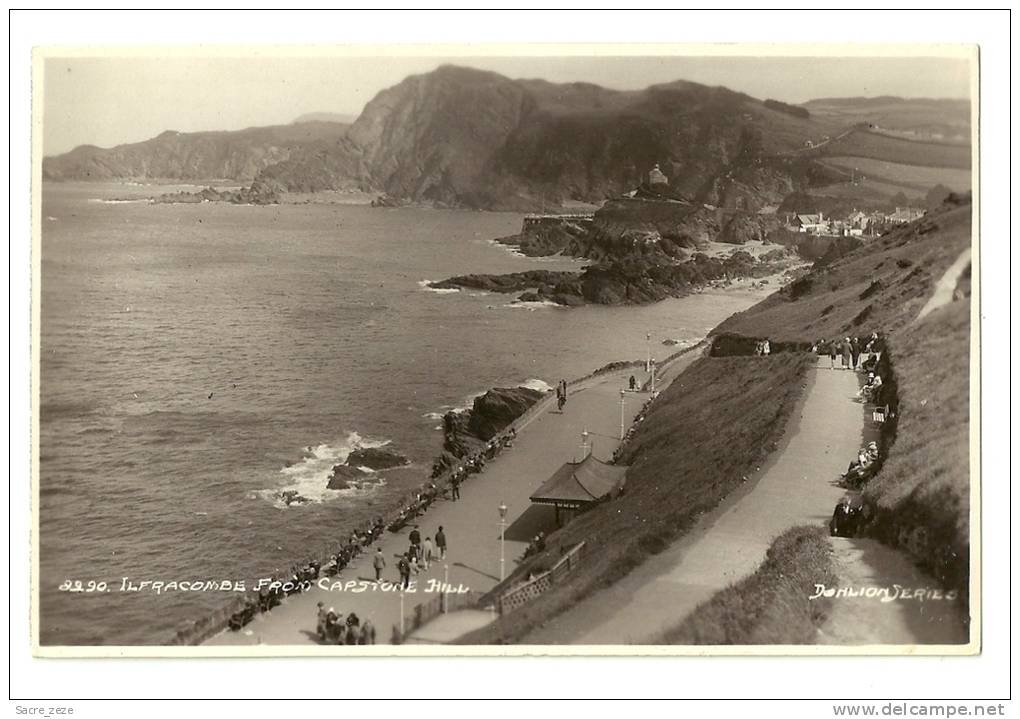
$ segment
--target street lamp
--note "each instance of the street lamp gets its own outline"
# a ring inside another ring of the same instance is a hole
[[[651,396],[655,396],[655,391],[656,369],[655,360],[656,359],[652,358],[650,364],[650,370],[651,374],[650,383],[650,392]]]
[[[444,562],[444,579],[441,597],[442,599],[442,613],[448,613],[448,598],[449,576],[449,564]]]
[[[508,509],[504,501],[497,507],[500,515],[500,583],[505,579],[505,537],[506,517]]]
[[[622,389],[620,391],[621,420],[620,425],[620,440],[623,441],[625,434],[625,403],[626,391]]]
[[[588,448],[588,443],[589,433],[585,427],[582,433],[582,455],[581,460],[586,459],[589,453]]]
[[[650,345],[650,339],[651,337],[650,333],[646,333],[646,367],[645,371],[648,372],[650,371],[651,362]]]

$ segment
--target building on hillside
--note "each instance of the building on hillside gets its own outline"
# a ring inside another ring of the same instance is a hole
[[[886,216],[886,220],[890,223],[895,224],[905,224],[917,220],[925,214],[925,210],[920,208],[908,207],[896,207],[895,212],[891,213]]]
[[[796,231],[804,233],[817,234],[829,234],[829,224],[825,219],[821,212],[816,214],[796,214],[791,224],[792,228]]]
[[[648,180],[650,186],[655,186],[668,185],[668,179],[660,169],[659,165],[657,163],[649,173]]]

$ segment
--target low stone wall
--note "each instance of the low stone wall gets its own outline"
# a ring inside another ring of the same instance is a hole
[[[517,609],[526,604],[549,589],[580,563],[584,553],[585,543],[583,542],[573,548],[557,561],[553,567],[540,575],[497,596],[495,600],[496,607],[500,615],[504,615]]]

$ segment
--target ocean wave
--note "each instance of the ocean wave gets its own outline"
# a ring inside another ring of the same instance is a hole
[[[430,292],[440,294],[448,294],[459,293],[461,290],[457,288],[434,288],[429,286],[434,280],[425,279],[419,281],[417,284],[424,290]]]
[[[364,480],[353,482],[351,487],[341,490],[327,489],[329,478],[335,465],[344,463],[355,449],[382,448],[392,443],[387,439],[380,440],[363,438],[356,432],[350,432],[344,440],[334,443],[325,443],[307,447],[301,460],[284,466],[279,472],[285,478],[282,486],[260,490],[254,494],[281,508],[288,507],[282,495],[292,492],[311,503],[320,503],[339,497],[357,497],[371,494],[385,484],[385,479],[379,472],[371,472],[359,467],[365,473]],[[289,506],[301,506],[298,501]]]
[[[531,378],[519,385],[521,387],[543,392],[551,391],[553,387],[543,380],[535,378]]]
[[[151,202],[150,198],[124,199],[91,198],[87,201],[91,203],[112,204],[142,204]]]
[[[562,306],[554,302],[548,301],[515,301],[501,306],[502,308],[519,309],[525,309],[531,311],[548,308],[561,308]],[[495,307],[490,305],[490,309]]]

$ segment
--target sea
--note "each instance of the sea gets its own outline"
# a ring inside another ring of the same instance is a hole
[[[662,357],[697,341],[725,317],[757,301],[753,294],[704,293],[647,306],[562,308],[551,304],[515,302],[513,295],[429,290],[426,282],[460,274],[582,268],[584,263],[571,258],[527,258],[492,240],[520,231],[521,214],[326,204],[247,206],[223,204],[149,204],[147,196],[196,187],[54,182],[42,185],[39,380],[39,561],[40,641],[46,645],[130,645],[166,643],[179,630],[224,605],[230,592],[121,591],[142,581],[252,582],[313,558],[373,517],[386,514],[426,478],[442,442],[441,416],[491,387],[525,385],[540,389],[587,373],[611,361]],[[377,474],[354,489],[327,490],[330,469],[358,447],[386,447],[412,459],[408,467]],[[310,500],[288,506],[279,495],[289,489]]]

